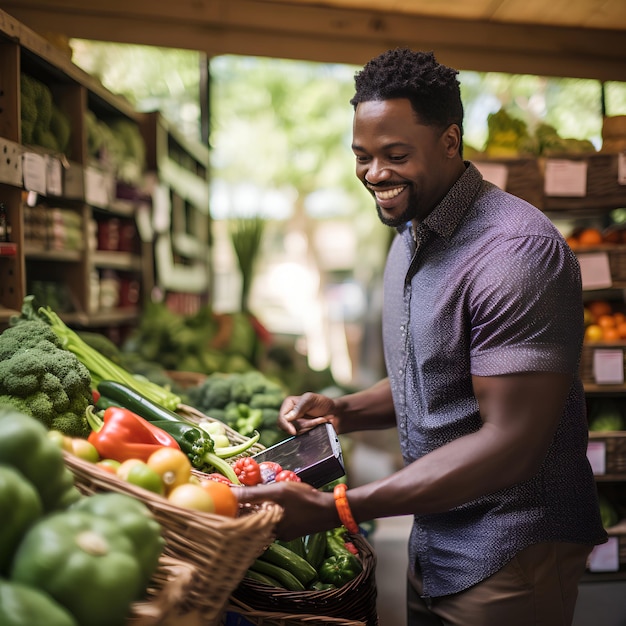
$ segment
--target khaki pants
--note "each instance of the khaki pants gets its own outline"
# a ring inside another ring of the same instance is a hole
[[[498,572],[467,590],[452,595],[425,600],[421,597],[422,585],[421,578],[409,572],[407,590],[408,626],[571,626],[577,598],[579,581],[585,569],[587,558],[593,546],[567,543],[541,543],[529,547],[522,551]]]

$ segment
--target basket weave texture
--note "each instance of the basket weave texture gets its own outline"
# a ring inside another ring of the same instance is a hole
[[[176,620],[181,620],[194,617],[188,614],[184,606],[188,588],[192,585],[197,573],[197,569],[188,563],[163,555],[159,558],[159,565],[150,582],[145,598],[132,605],[130,614],[126,622],[126,626],[161,626],[167,623],[172,623]],[[193,622],[187,619],[186,623],[192,626]]]
[[[377,591],[375,578],[376,560],[375,554],[369,543],[360,535],[349,535],[349,540],[353,542],[361,558],[363,569],[359,575],[342,587],[330,590],[290,591],[269,586],[244,577],[231,598],[231,607],[240,612],[242,616],[254,624],[264,624],[303,623],[301,618],[293,622],[267,621],[268,620],[289,620],[295,615],[308,615],[312,623],[333,623],[324,619],[331,617],[367,626],[378,626],[378,618],[376,605]]]
[[[165,541],[164,554],[191,566],[196,572],[193,582],[188,586],[180,607],[190,614],[195,613],[201,618],[202,626],[218,624],[230,596],[243,578],[250,565],[275,538],[276,526],[283,514],[282,507],[270,502],[257,506],[241,506],[237,518],[232,518],[185,509],[170,503],[163,497],[126,482],[86,461],[64,452],[65,463],[72,472],[78,489],[85,495],[106,492],[115,492],[129,494],[145,503],[161,526]],[[240,442],[244,439],[230,428],[227,433],[233,444]],[[249,454],[264,447],[255,445],[250,449]],[[180,621],[180,626],[188,622]]]

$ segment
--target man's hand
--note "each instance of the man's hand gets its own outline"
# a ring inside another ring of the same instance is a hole
[[[278,420],[279,428],[292,435],[304,433],[321,424],[330,422],[338,433],[339,432],[337,419],[335,415],[336,406],[333,400],[325,396],[311,392],[307,392],[301,396],[289,396],[282,403]]]
[[[274,502],[283,507],[284,514],[277,528],[278,538],[286,541],[319,531],[335,528],[341,524],[336,511],[332,493],[327,493],[320,491],[305,483],[289,482],[282,482],[250,487],[242,487],[232,488],[240,503],[258,504],[269,501]]]

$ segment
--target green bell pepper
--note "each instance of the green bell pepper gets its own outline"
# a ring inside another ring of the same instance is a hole
[[[10,574],[11,580],[33,586],[48,594],[71,613],[79,624],[93,626],[124,626],[132,603],[139,595],[143,575],[138,559],[134,556],[132,542],[119,529],[118,525],[110,519],[98,517],[85,511],[70,510],[50,514],[41,519],[27,531],[15,554]]]
[[[79,626],[71,614],[46,594],[35,588],[12,581],[0,579],[0,625],[5,626]]]
[[[33,485],[26,480],[17,470],[10,466],[0,465],[0,517],[2,521],[0,525],[0,577],[7,574],[13,555],[26,530],[42,515],[43,509],[39,495]]]
[[[12,466],[24,475],[38,491],[45,512],[64,509],[80,498],[80,494],[74,483],[73,475],[64,463],[62,450],[48,435],[45,426],[34,418],[9,408],[0,408],[0,463]]]
[[[340,556],[332,556],[328,558],[323,562],[318,571],[319,578],[321,582],[335,585],[336,587],[340,587],[346,584],[352,580],[360,573],[361,569],[355,566],[354,562],[346,555]]]
[[[161,534],[161,527],[148,508],[143,502],[126,494],[110,492],[95,495],[85,498],[73,505],[72,510],[86,511],[99,517],[109,519],[115,522],[119,532],[125,534],[133,544],[134,553],[140,565],[143,575],[142,587],[140,591],[143,594],[158,565],[159,559],[165,545],[165,541]]]

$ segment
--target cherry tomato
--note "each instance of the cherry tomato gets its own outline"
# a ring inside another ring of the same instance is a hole
[[[276,476],[275,481],[278,482],[288,482],[286,481],[295,482],[301,482],[301,478],[297,474],[291,470],[283,470]]]
[[[113,474],[117,474],[117,471],[121,464],[119,461],[112,459],[104,459],[96,463],[97,466],[106,471]]]
[[[85,439],[77,437],[71,439],[72,450],[71,450],[74,455],[82,459],[92,463],[100,462],[100,456],[95,446]]]
[[[250,486],[261,484],[261,473],[259,463],[254,459],[250,457],[243,457],[238,459],[234,464],[233,469],[239,480],[243,485]]]
[[[265,484],[274,481],[277,475],[282,471],[282,467],[278,463],[271,461],[264,461],[259,464],[259,466],[261,473],[261,482]]]
[[[165,487],[166,493],[170,493],[173,489],[190,481],[192,467],[189,459],[185,453],[178,449],[167,447],[162,447],[151,454],[147,461],[147,466],[157,473],[161,478]]]

